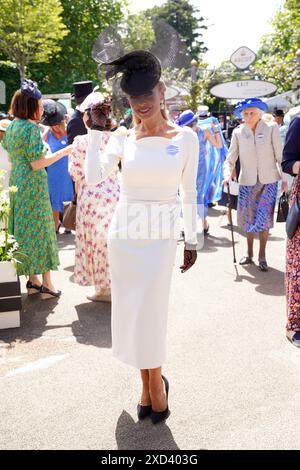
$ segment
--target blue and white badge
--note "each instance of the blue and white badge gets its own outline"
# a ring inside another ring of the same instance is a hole
[[[166,148],[167,154],[172,156],[176,156],[179,152],[179,147],[175,145],[168,145]]]
[[[261,140],[262,139],[264,138],[264,134],[262,133],[258,133],[257,135],[257,139]]]

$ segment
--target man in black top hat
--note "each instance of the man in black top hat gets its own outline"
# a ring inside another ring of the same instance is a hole
[[[68,124],[67,128],[67,132],[68,144],[72,144],[74,139],[78,135],[82,135],[88,133],[82,119],[82,114],[79,109],[79,106],[90,93],[92,93],[93,89],[92,81],[83,81],[81,82],[77,82],[73,83],[74,93],[72,97],[75,101],[77,106]]]

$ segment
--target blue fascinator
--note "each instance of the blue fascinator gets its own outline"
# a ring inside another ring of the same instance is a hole
[[[30,97],[38,100],[41,99],[42,95],[39,89],[38,88],[37,83],[29,79],[23,79],[21,83],[21,92]]]
[[[244,109],[248,108],[252,108],[252,107],[261,109],[263,111],[267,111],[268,107],[266,103],[264,103],[261,99],[257,98],[247,98],[237,103],[237,105],[236,105],[233,113],[237,118],[241,118],[241,113]]]
[[[180,114],[177,121],[176,122],[180,127],[186,126],[197,120],[197,115],[193,113],[194,112],[190,110],[186,110]]]

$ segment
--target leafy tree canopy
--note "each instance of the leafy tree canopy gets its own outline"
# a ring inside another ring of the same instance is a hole
[[[70,32],[61,42],[61,51],[48,63],[41,63],[30,67],[31,76],[37,80],[41,88],[44,93],[65,92],[72,91],[72,82],[91,79],[96,82],[98,80],[97,73],[97,65],[91,55],[92,47],[96,39],[105,28],[113,24],[117,24],[122,19],[124,15],[123,9],[126,4],[125,0],[61,0],[63,11],[62,17],[65,24]]]
[[[25,74],[27,64],[38,62],[47,62],[60,50],[59,41],[67,35],[68,30],[62,21],[61,15],[63,11],[61,4],[59,0],[1,0],[0,29],[0,46],[1,56],[15,63],[19,71],[22,78]]]
[[[258,59],[254,66],[255,71],[260,74],[262,78],[274,81],[278,86],[278,91],[285,91],[291,88],[296,78],[298,72],[295,63],[296,52],[300,47],[300,0],[286,0],[284,7],[279,10],[271,22],[273,29],[271,33],[263,36],[260,49],[258,53]]]
[[[201,55],[207,51],[207,50],[202,39],[202,34],[201,30],[206,29],[205,20],[200,14],[200,10],[192,5],[189,0],[168,0],[161,6],[156,6],[145,11],[146,15],[151,18],[156,17],[163,19],[175,29],[181,36],[185,42],[188,50],[192,58],[199,60]]]

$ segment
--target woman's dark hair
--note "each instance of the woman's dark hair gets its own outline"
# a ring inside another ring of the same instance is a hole
[[[34,120],[37,116],[39,106],[38,105],[38,100],[27,95],[21,92],[20,88],[15,93],[12,99],[9,112],[11,116],[12,115],[17,118],[24,119],[30,119]]]

